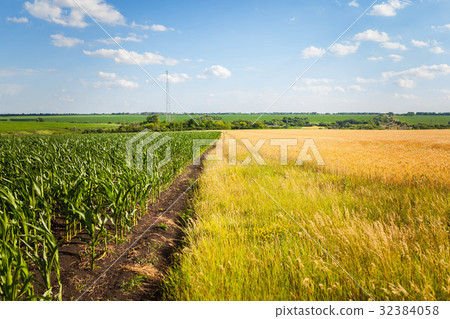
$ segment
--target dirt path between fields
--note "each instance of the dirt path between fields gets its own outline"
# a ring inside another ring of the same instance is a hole
[[[202,166],[189,165],[185,170],[160,197],[155,203],[149,205],[148,212],[134,227],[124,243],[110,246],[107,255],[96,262],[94,271],[90,270],[89,257],[85,257],[86,246],[83,242],[75,240],[61,246],[60,251],[61,278],[63,286],[63,300],[76,300],[84,293],[80,300],[161,300],[161,284],[166,271],[173,262],[173,253],[181,242],[183,232],[180,215],[186,211],[193,182],[199,178],[202,170]],[[134,246],[128,247],[138,239]],[[123,254],[123,256],[116,262],[117,258]],[[106,270],[108,271],[96,281]],[[95,285],[89,288],[95,281]]]

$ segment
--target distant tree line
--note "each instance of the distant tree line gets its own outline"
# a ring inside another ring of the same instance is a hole
[[[263,113],[266,115],[385,115],[406,115],[410,116],[417,115],[433,115],[437,116],[442,115],[450,115],[450,112],[418,112],[396,113],[388,112],[390,113],[368,112],[347,112],[329,113],[307,112],[273,112],[269,113]],[[93,115],[162,115],[166,113],[160,112],[117,112],[115,113],[90,113],[88,114],[76,113],[14,113],[0,114],[0,117],[8,117],[31,116],[38,116],[42,117],[49,116],[70,116]],[[224,112],[222,113],[185,113],[183,114],[199,116],[205,115],[208,116],[220,115],[254,115],[263,114],[256,112],[249,113],[229,112]]]
[[[285,117],[261,121],[237,120],[225,123],[219,115],[206,115],[181,121],[168,122],[160,120],[160,116],[155,114],[147,117],[146,121],[142,122],[127,123],[123,122],[118,128],[110,129],[86,129],[82,133],[96,133],[109,132],[113,133],[134,132],[139,132],[145,129],[152,131],[164,132],[170,131],[209,130],[227,130],[250,129],[267,129],[296,128],[309,127],[316,126],[329,129],[377,130],[390,129],[401,129],[405,130],[412,129],[450,129],[450,123],[446,124],[409,124],[398,120],[392,115],[379,115],[367,120],[350,119],[340,120],[330,123],[326,123],[322,122],[318,124],[311,123],[308,118],[294,117]]]

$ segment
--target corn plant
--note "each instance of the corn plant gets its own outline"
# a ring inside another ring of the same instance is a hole
[[[60,244],[56,238],[63,238],[70,242],[75,235],[85,239],[90,250],[91,268],[95,268],[95,261],[105,252],[105,248],[99,251],[98,245],[103,242],[106,247],[108,240],[121,240],[147,211],[147,203],[156,199],[181,171],[192,158],[192,139],[218,138],[219,132],[181,132],[179,133],[167,133],[171,138],[169,144],[172,150],[172,160],[160,170],[158,164],[165,156],[165,151],[161,148],[151,154],[153,161],[152,174],[127,166],[126,157],[126,142],[134,135],[126,134],[60,135],[46,136],[8,136],[0,137],[0,211],[0,254],[1,258],[0,271],[0,300],[61,299],[61,288],[58,248]],[[52,227],[57,218],[65,223],[65,234],[53,234]],[[144,152],[144,161],[147,161],[147,147]],[[112,231],[108,231],[108,224],[112,225]],[[33,283],[37,286],[34,292]]]

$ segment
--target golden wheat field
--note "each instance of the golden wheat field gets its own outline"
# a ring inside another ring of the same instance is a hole
[[[227,131],[223,133],[224,155],[223,160],[207,161],[192,204],[196,217],[187,229],[186,244],[166,282],[166,298],[181,300],[448,300],[450,296],[450,247],[449,240],[450,220],[449,185],[450,131],[430,131],[262,130],[258,131]],[[305,138],[313,138],[326,164],[318,168],[314,163],[300,166],[294,164]],[[247,138],[254,146],[260,138],[268,139],[259,151],[267,165],[256,165],[253,159],[248,166],[241,162],[250,154],[244,145]],[[296,138],[299,145],[289,147],[287,166],[279,164],[280,146],[270,146],[270,139]],[[237,165],[229,165],[229,157],[233,155],[233,140],[236,140]]]
[[[255,144],[257,140],[264,138],[268,139],[261,150],[265,159],[278,161],[279,155],[279,147],[270,146],[269,139],[286,138],[293,138],[298,140],[298,146],[293,146],[289,153],[289,161],[294,162],[305,138],[313,138],[326,164],[326,169],[345,174],[354,174],[372,178],[377,178],[387,182],[405,183],[409,184],[428,181],[432,184],[450,184],[450,130],[428,130],[408,131],[394,130],[372,131],[330,130],[259,130],[257,131],[228,131],[224,133],[225,139],[234,138],[238,141],[247,138]],[[237,153],[242,156],[247,156],[245,148],[241,145]],[[226,146],[223,151],[227,152],[228,148]]]

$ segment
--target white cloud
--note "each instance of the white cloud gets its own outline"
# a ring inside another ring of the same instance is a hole
[[[206,75],[202,74],[198,75],[196,75],[196,78],[199,79],[205,79],[208,77]]]
[[[362,92],[366,91],[365,89],[358,85],[350,85],[348,88],[348,89],[353,91]]]
[[[412,94],[403,94],[395,93],[394,96],[395,98],[408,99],[408,100],[415,99],[418,97]]]
[[[183,83],[191,79],[191,77],[185,73],[174,73],[168,75],[168,79],[169,83],[177,84],[178,83]],[[160,74],[157,79],[161,82],[165,82],[166,80],[166,74]]]
[[[407,50],[407,47],[404,45],[397,42],[382,42],[384,43],[380,43],[380,46],[384,48],[396,50]]]
[[[446,52],[439,46],[436,46],[432,48],[431,47],[430,52],[431,52],[435,54],[442,54]]]
[[[109,58],[114,59],[115,62],[119,64],[137,64],[141,65],[156,64],[176,65],[178,61],[174,59],[170,58],[166,58],[160,55],[155,54],[150,52],[146,52],[141,54],[133,51],[129,51],[122,49],[101,49],[94,51],[82,51],[87,55],[96,57]]]
[[[419,67],[407,69],[407,70],[396,72],[395,71],[383,72],[381,80],[386,81],[389,79],[395,79],[395,83],[399,86],[406,89],[411,89],[416,87],[417,81],[421,79],[430,80],[434,79],[439,76],[445,76],[450,74],[450,65],[444,64],[438,65],[423,65]]]
[[[124,42],[134,42],[139,43],[137,42],[142,42],[142,39],[147,38],[149,37],[146,35],[144,35],[140,36],[134,33],[131,33],[126,37],[115,36],[113,39],[109,38],[96,40],[99,42],[105,44],[114,44]]]
[[[305,79],[301,79],[301,82],[306,84],[307,85],[317,84],[324,83],[330,83],[334,81],[332,79],[324,78],[303,78]]]
[[[369,15],[378,16],[392,17],[397,15],[397,10],[403,9],[411,3],[411,1],[407,0],[388,0],[388,2],[384,2],[380,4],[374,5],[371,12],[370,11]]]
[[[313,85],[309,86],[294,86],[293,89],[297,91],[304,92],[309,92],[315,95],[326,96],[335,91],[344,93],[345,89],[341,87],[337,86],[333,87],[334,86],[316,85]]]
[[[296,20],[296,19],[297,18],[294,17],[290,18],[290,22],[291,20],[292,22]]]
[[[429,47],[429,43],[423,41],[417,40],[412,39],[411,42],[413,46],[421,48],[428,47]]]
[[[403,60],[404,58],[404,57],[399,55],[393,54],[389,55],[389,57],[395,62],[399,62]]]
[[[98,75],[99,77],[104,79],[113,80],[118,78],[117,74],[115,73],[108,73],[100,71],[99,70]]]
[[[437,26],[432,26],[432,29],[435,29],[441,31],[446,31],[450,30],[450,24],[445,24],[447,25]]]
[[[370,61],[380,61],[384,59],[384,58],[380,56],[381,57],[368,57],[367,60]]]
[[[89,24],[85,20],[86,14],[84,9],[94,18],[100,23],[103,23],[111,25],[125,25],[125,19],[120,12],[116,10],[113,6],[107,3],[103,0],[78,0],[77,2],[69,0],[35,0],[32,2],[25,2],[24,7],[34,17],[65,26],[84,28]],[[78,3],[83,9],[82,9],[76,4]]]
[[[131,81],[121,78],[115,73],[110,73],[99,71],[97,75],[101,78],[110,81],[96,82],[94,83],[94,87],[97,88],[108,88],[106,89],[121,88],[132,89],[140,87],[138,86],[140,85],[136,82]]]
[[[415,68],[411,68],[403,71],[397,72],[394,71],[384,72],[382,74],[383,79],[396,78],[396,77],[401,78],[406,78],[429,79],[433,79],[439,76],[445,76],[450,74],[450,65],[444,64],[438,65],[429,65],[431,66],[424,65]]]
[[[361,6],[359,4],[356,0],[352,0],[352,1],[348,3],[348,6],[357,7]]]
[[[310,46],[302,51],[302,53],[301,57],[304,59],[312,58],[313,57],[317,57],[323,55],[326,51],[326,50],[322,48],[318,48],[313,46]]]
[[[375,83],[379,81],[377,79],[365,78],[357,77],[356,80],[359,83]]]
[[[389,35],[385,32],[380,32],[376,30],[369,29],[365,31],[357,34],[356,34],[353,39],[357,41],[367,41],[382,42],[386,42],[390,40]]]
[[[339,44],[337,44],[333,45],[330,49],[331,52],[337,56],[345,56],[354,53],[358,50],[359,46],[359,43],[346,45],[337,43]]]
[[[158,24],[148,25],[143,25],[132,22],[131,25],[131,27],[136,28],[142,30],[150,30],[158,32],[174,31],[176,29],[172,28],[169,28],[163,25]]]
[[[55,35],[51,35],[53,45],[57,47],[73,47],[79,44],[83,44],[84,42],[83,40],[75,38],[66,37],[61,34],[53,34]]]
[[[112,89],[117,88],[134,89],[139,87],[139,84],[136,82],[130,81],[123,79],[116,79],[118,80],[110,81],[98,82],[94,83],[94,87],[97,88],[102,88]]]
[[[399,79],[395,82],[401,87],[407,89],[411,89],[416,87],[416,81],[409,79]]]
[[[25,17],[18,17],[20,18],[14,17],[7,17],[6,20],[10,22],[19,23],[28,23],[28,19]]]
[[[115,88],[113,87],[128,88],[138,88],[139,86],[140,85],[136,82],[130,81],[123,79],[118,79],[112,82],[105,82],[106,86],[110,85],[110,87]]]
[[[231,72],[226,68],[222,66],[218,65],[214,65],[212,66],[203,70],[205,71],[203,71],[205,75],[212,75],[221,78],[225,79],[231,76]]]

